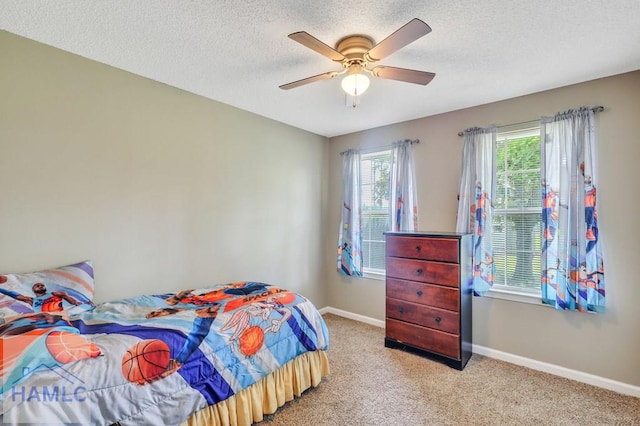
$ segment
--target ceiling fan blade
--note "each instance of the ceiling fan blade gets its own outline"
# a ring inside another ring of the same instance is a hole
[[[378,66],[372,69],[372,75],[383,78],[424,85],[428,84],[434,78],[436,74],[429,72],[386,66]]]
[[[415,18],[397,30],[368,51],[366,54],[371,61],[378,61],[386,57],[421,37],[431,32],[431,28],[421,20],[417,18]]]
[[[288,37],[326,57],[332,60],[337,62],[341,62],[346,59],[344,55],[337,51],[311,35],[306,32],[302,31],[300,32],[296,32],[288,35]]]
[[[333,71],[317,75],[299,80],[279,86],[282,90],[287,90],[318,81],[335,77],[340,73]]]

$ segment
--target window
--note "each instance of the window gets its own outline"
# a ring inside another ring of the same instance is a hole
[[[541,212],[540,145],[540,128],[534,128],[520,131],[498,133],[496,142],[495,159],[496,174],[493,217],[493,240],[495,275],[493,289],[524,294],[540,295],[541,264],[540,260],[542,216]]]
[[[386,150],[361,155],[361,185],[362,207],[362,241],[363,269],[364,273],[385,274],[385,240],[384,233],[390,229],[390,206],[389,202],[390,186],[391,150]]]

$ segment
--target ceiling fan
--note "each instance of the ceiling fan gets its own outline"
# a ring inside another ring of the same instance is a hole
[[[341,63],[344,68],[340,71],[332,71],[299,80],[279,86],[282,89],[287,90],[318,81],[333,78],[340,75],[347,74],[342,82],[342,86],[346,93],[355,98],[362,94],[369,86],[369,80],[363,71],[377,77],[418,84],[426,85],[435,77],[435,73],[380,65],[370,68],[371,64],[379,61],[421,37],[431,32],[431,28],[425,23],[419,19],[415,18],[377,44],[369,37],[361,35],[352,35],[342,38],[336,45],[335,49],[327,45],[306,32],[302,31],[289,34],[288,37],[326,57],[335,62]]]

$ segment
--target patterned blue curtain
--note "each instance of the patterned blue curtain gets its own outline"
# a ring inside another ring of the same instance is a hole
[[[570,310],[604,312],[605,290],[604,270],[596,206],[597,168],[596,135],[593,109],[588,106],[572,110],[541,120],[541,131],[543,226],[541,263],[543,271],[541,286],[543,302],[561,310]]]
[[[490,290],[493,285],[495,271],[492,242],[492,201],[494,193],[495,170],[494,165],[494,156],[496,140],[496,127],[483,129],[479,128],[470,129],[464,132],[464,141],[462,165],[462,173],[460,186],[456,233],[473,233],[473,287],[474,295],[481,296]]]
[[[392,212],[392,222],[391,231],[413,231],[417,230],[418,207],[415,177],[415,169],[412,145],[414,141],[409,140],[393,143],[391,167],[391,195],[390,200],[393,200],[390,207]]]
[[[353,150],[349,150],[343,153],[343,197],[341,223],[340,223],[338,247],[337,268],[342,274],[353,276],[362,276],[362,268],[363,262],[361,248],[362,244],[361,237],[361,205],[360,182],[360,155],[358,151]]]

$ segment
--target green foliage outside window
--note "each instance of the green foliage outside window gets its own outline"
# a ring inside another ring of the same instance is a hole
[[[541,206],[540,159],[540,136],[536,134],[531,136],[510,138],[499,138],[496,145],[496,170],[495,195],[493,201],[494,212],[493,219],[495,284],[515,288],[527,288],[536,290],[540,288]]]
[[[362,155],[361,163],[361,185],[363,205],[362,220],[362,243],[363,265],[365,272],[384,272],[385,266],[385,238],[384,233],[389,230],[389,211],[391,150]]]

